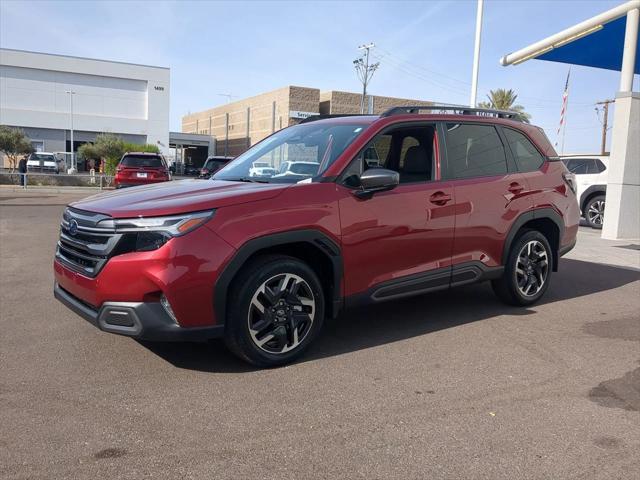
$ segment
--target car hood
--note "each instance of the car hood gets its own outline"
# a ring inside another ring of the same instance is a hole
[[[71,204],[73,208],[105,214],[117,218],[169,215],[198,211],[273,198],[291,185],[285,184],[275,184],[201,180],[193,179],[158,183],[122,189],[92,196]]]

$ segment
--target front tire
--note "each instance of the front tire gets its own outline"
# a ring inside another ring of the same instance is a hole
[[[492,286],[495,293],[501,300],[510,305],[525,306],[535,303],[543,296],[549,286],[553,263],[553,254],[547,238],[538,231],[529,230],[520,235],[514,242],[509,253],[502,278],[492,281]]]
[[[282,255],[268,255],[256,259],[244,267],[233,283],[228,300],[228,311],[225,327],[225,343],[232,352],[247,362],[260,367],[272,367],[287,364],[300,357],[317,336],[322,326],[324,318],[325,301],[321,284],[315,272],[305,263],[295,258]]]
[[[585,210],[584,215],[585,219],[591,228],[598,229],[602,229],[603,227],[605,204],[605,195],[597,195],[590,199],[587,204]]]

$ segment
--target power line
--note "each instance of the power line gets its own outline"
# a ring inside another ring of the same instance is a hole
[[[388,61],[395,67],[401,69],[400,66],[406,69],[412,70],[413,76],[431,83],[437,87],[457,93],[467,95],[471,83],[451,76],[426,67],[399,56],[382,47],[376,46],[376,49],[380,51],[383,55],[372,53],[377,58],[386,62]],[[519,99],[526,100],[527,106],[536,104],[531,102],[532,101],[537,103],[541,106],[538,102],[553,105],[557,105],[559,100],[555,100],[518,94]],[[447,84],[441,84],[442,80],[436,80],[432,78],[425,78],[424,73],[441,77],[448,82],[456,82],[461,85],[453,86],[449,83]],[[593,106],[593,102],[572,102],[572,106]],[[479,85],[485,91],[491,90],[485,85]]]

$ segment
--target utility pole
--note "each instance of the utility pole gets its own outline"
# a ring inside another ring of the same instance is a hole
[[[366,51],[361,57],[353,61],[356,70],[359,78],[363,85],[363,91],[360,108],[360,113],[365,114],[366,97],[367,93],[367,87],[375,71],[379,66],[379,62],[369,65],[369,59],[370,49],[374,47],[374,43],[370,43],[368,44],[359,46],[358,49]]]
[[[73,113],[73,96],[77,92],[70,90],[64,92],[69,95],[70,101],[70,141],[71,149],[70,147],[71,157],[71,167],[68,172],[72,174],[78,173],[75,166],[74,141],[74,136]]]
[[[482,27],[483,7],[483,0],[478,0],[477,6],[476,25],[473,66],[472,75],[472,80],[470,100],[470,107],[475,109],[477,98],[477,89],[479,69],[481,38]]]
[[[601,151],[601,155],[605,155],[606,151],[606,144],[608,125],[608,120],[609,104],[614,103],[615,100],[608,99],[608,100],[597,102],[596,105],[603,105],[603,110],[604,116],[603,123],[602,136]],[[596,111],[598,111],[598,107],[596,107]]]

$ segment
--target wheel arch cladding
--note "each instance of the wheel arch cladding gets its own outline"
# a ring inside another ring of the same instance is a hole
[[[555,210],[548,208],[544,208],[523,213],[515,220],[505,240],[502,256],[502,265],[506,263],[511,247],[520,232],[524,229],[530,229],[540,231],[547,239],[551,247],[553,262],[552,271],[557,271],[558,267],[559,254],[561,234],[564,230],[564,222],[561,216]]]
[[[226,307],[230,286],[242,268],[250,261],[258,256],[268,254],[281,254],[300,259],[309,265],[318,276],[322,285],[326,300],[326,310],[334,317],[341,311],[343,299],[341,290],[343,271],[343,261],[339,245],[327,235],[317,230],[298,230],[267,235],[250,240],[241,246],[226,266],[217,281],[214,290],[214,309],[216,316],[216,324],[221,325],[226,322]]]

